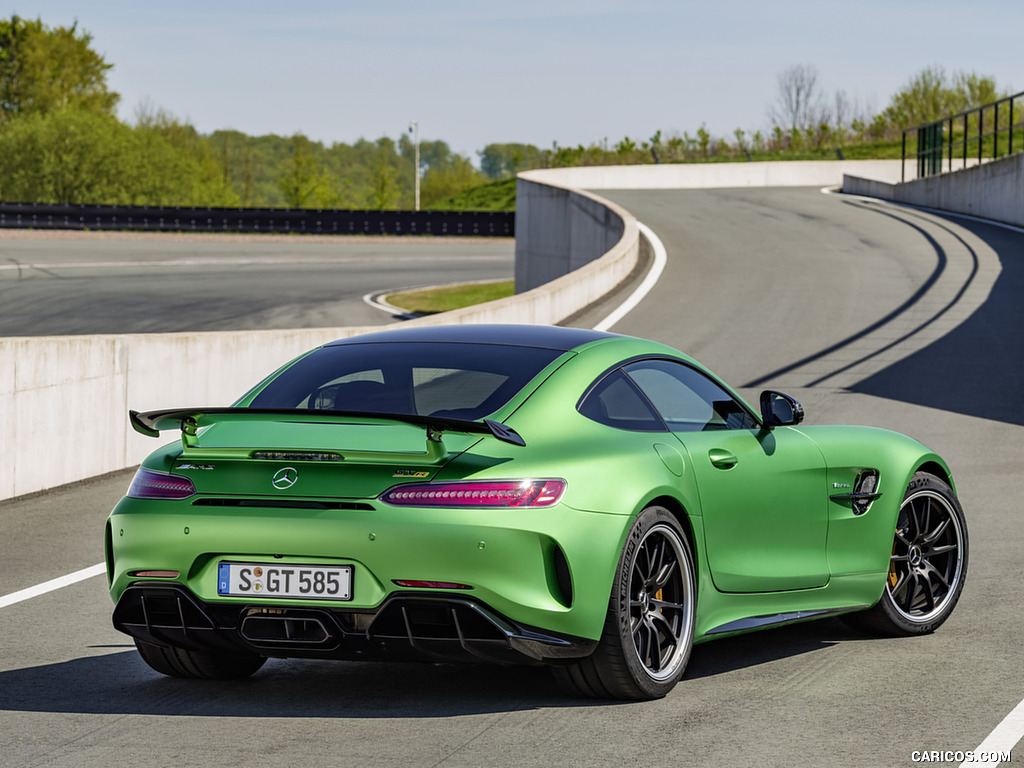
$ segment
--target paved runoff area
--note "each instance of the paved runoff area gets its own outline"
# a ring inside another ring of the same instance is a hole
[[[391,289],[496,279],[512,279],[515,242],[510,238],[199,235],[128,234],[93,232],[29,232],[0,229],[0,336],[23,336],[334,327],[385,324],[396,319],[363,301],[363,296]]]

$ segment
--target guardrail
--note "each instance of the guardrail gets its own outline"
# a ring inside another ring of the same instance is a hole
[[[902,170],[901,181],[906,181],[905,165],[908,157],[915,158],[917,163],[917,178],[942,173],[944,160],[948,162],[946,171],[953,171],[954,157],[965,169],[969,163],[979,163],[1024,150],[1024,130],[1015,142],[1014,130],[1024,128],[1024,120],[1017,122],[1018,111],[1024,118],[1024,110],[1020,109],[1024,98],[1024,91],[991,103],[935,121],[904,130],[902,136]],[[1001,152],[1000,138],[1005,134],[1005,152]],[[908,136],[913,143],[913,149],[908,152]]]
[[[515,234],[515,212],[443,211],[367,211],[345,210],[209,208],[11,203],[0,202],[0,228],[220,232],[324,234],[471,236],[510,237]]]

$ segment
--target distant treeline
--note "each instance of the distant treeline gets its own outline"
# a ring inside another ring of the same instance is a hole
[[[91,36],[75,26],[54,28],[15,16],[0,22],[0,200],[18,202],[279,208],[412,209],[414,199],[415,149],[408,135],[326,145],[303,136],[250,136],[238,131],[218,131],[205,135],[167,112],[150,106],[137,110],[134,124],[123,123],[114,114],[120,96],[108,89],[105,76],[111,65],[91,48]],[[630,139],[543,149],[523,143],[490,144],[479,152],[479,171],[467,156],[453,152],[444,141],[423,141],[420,146],[421,204],[425,208],[504,210],[514,208],[514,186],[508,182],[480,187],[530,168],[643,163],[899,156],[900,131],[906,127],[990,102],[1002,96],[993,79],[963,72],[949,78],[940,67],[926,68],[895,94],[887,108],[877,113],[839,91],[829,95],[818,86],[818,73],[811,65],[797,65],[779,74],[777,96],[769,110],[770,129],[749,132],[737,128],[730,139],[712,136],[703,125],[694,133],[665,135],[659,130],[646,140]]]

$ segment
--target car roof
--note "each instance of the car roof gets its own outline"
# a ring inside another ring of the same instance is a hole
[[[360,344],[407,342],[472,343],[537,347],[568,351],[597,340],[617,337],[617,334],[578,328],[517,324],[466,324],[454,325],[404,327],[341,339],[325,345],[330,347]]]

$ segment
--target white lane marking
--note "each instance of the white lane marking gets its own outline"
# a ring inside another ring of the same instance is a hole
[[[621,305],[592,328],[598,331],[607,331],[638,305],[646,296],[658,281],[667,263],[667,252],[660,238],[645,224],[638,222],[638,226],[641,232],[651,244],[654,252],[654,263],[645,278],[633,293]]]
[[[89,567],[13,593],[0,597],[0,608],[4,607],[59,589],[98,575],[104,574],[106,570],[104,562]]]
[[[975,755],[984,752],[1010,752],[1024,736],[1024,701],[1021,701],[974,751]],[[961,762],[961,767],[971,765],[978,765],[972,761]],[[986,764],[994,766],[999,765],[998,761]]]
[[[405,319],[412,319],[420,316],[416,314],[407,312],[401,308],[390,304],[384,300],[384,296],[416,289],[417,288],[402,288],[392,290],[376,291],[365,294],[362,298],[363,302],[372,308],[386,312],[393,316]]]
[[[43,270],[145,268],[179,268],[264,265],[265,266],[356,263],[364,264],[374,257],[358,256],[326,256],[321,257],[211,257],[178,259],[75,262],[39,262],[23,263],[10,260],[0,264],[0,271],[39,269]],[[504,256],[477,255],[457,257],[460,264],[469,261],[480,262],[504,260]],[[410,256],[387,256],[387,263],[404,262],[423,262],[422,257]]]

